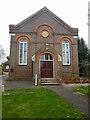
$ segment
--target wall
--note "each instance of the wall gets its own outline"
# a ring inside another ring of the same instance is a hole
[[[39,74],[39,55],[44,52],[50,52],[55,55],[56,60],[53,62],[55,62],[54,67],[55,65],[55,78],[58,78],[63,77],[61,78],[67,77],[71,77],[72,75],[77,76],[79,75],[78,58],[78,52],[77,43],[77,39],[73,37],[72,33],[63,26],[60,24],[50,16],[48,14],[44,13],[35,19],[26,23],[19,27],[18,28],[16,33],[15,36],[13,36],[11,35],[10,55],[10,67],[9,78],[15,80],[31,80],[32,82],[32,77],[36,74],[38,75],[38,79],[40,77]],[[18,64],[19,57],[18,59],[19,53],[19,43],[17,39],[17,36],[22,34],[27,34],[31,39],[28,44],[28,62],[26,66],[22,66]],[[72,63],[68,66],[66,66],[62,65],[62,61],[58,61],[58,56],[59,54],[62,58],[62,46],[59,42],[60,38],[65,35],[71,38],[73,42],[73,44],[70,44],[70,63]],[[44,38],[40,35],[40,31],[43,29],[47,29],[50,31],[50,35],[48,38]],[[35,62],[33,62],[33,71],[32,70],[32,56],[35,55]],[[37,28],[39,29],[36,29],[38,25],[42,24],[44,23],[48,23],[48,25],[42,25]],[[46,44],[48,44],[48,50],[46,50]],[[54,26],[53,27],[55,31],[54,33],[53,29],[49,26]],[[11,70],[12,68],[13,70],[13,71]],[[32,73],[32,71],[33,72],[33,76]]]

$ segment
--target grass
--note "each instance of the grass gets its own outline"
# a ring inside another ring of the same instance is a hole
[[[90,86],[77,86],[79,87],[75,87],[74,91],[77,91],[82,93],[88,96],[90,96]]]
[[[87,118],[87,116],[86,116],[76,108],[70,104],[68,103],[58,95],[54,92],[54,91],[43,88],[31,88],[33,89],[28,89],[12,90],[7,90],[3,96],[2,97],[2,112],[3,118]],[[6,94],[9,93],[9,95]]]

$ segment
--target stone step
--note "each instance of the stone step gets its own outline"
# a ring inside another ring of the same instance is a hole
[[[39,80],[44,81],[53,81],[57,79],[54,78],[46,78],[48,79],[44,78],[46,79],[42,78]]]
[[[41,83],[41,85],[61,85],[58,83]]]
[[[39,78],[42,80],[56,80],[56,78]]]
[[[41,83],[57,83],[57,81],[41,81]]]
[[[41,80],[41,82],[58,82],[55,80]]]
[[[53,84],[51,85],[56,84],[54,85],[58,84],[59,84],[55,78],[42,78],[40,79],[41,81],[41,85],[48,85],[51,84],[49,85]]]

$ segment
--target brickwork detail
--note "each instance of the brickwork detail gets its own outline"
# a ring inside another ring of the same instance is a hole
[[[31,39],[29,35],[25,34],[21,34],[17,36],[16,41],[18,41],[18,42],[23,38],[24,38],[28,41],[26,42],[31,42]]]
[[[61,36],[59,40],[59,43],[62,44],[63,40],[67,40],[70,44],[73,44],[73,40],[68,36]]]
[[[10,61],[9,78],[12,80],[27,80],[34,81],[35,74],[37,74],[39,80],[40,78],[40,57],[44,54],[51,54],[54,59],[53,64],[53,70],[54,78],[60,79],[62,78],[64,79],[69,78],[71,79],[73,74],[74,77],[78,77],[79,75],[78,55],[77,38],[73,38],[74,35],[78,35],[78,31],[77,28],[69,28],[69,26],[62,21],[60,21],[58,17],[56,22],[56,19],[55,15],[50,14],[50,12],[49,11],[47,15],[46,12],[46,11],[42,13],[42,11],[40,12],[43,14],[37,15],[36,13],[34,17],[29,18],[23,22],[17,25],[11,26],[10,26],[9,30],[10,28],[11,33],[15,32],[15,36],[12,36],[11,34],[10,53]],[[23,39],[27,40],[28,44],[27,51],[27,65],[20,65],[18,64],[19,60],[19,41],[21,40]],[[63,58],[62,53],[62,44],[63,40],[68,40],[68,41],[70,44],[70,65],[63,65],[62,60],[58,60],[58,56],[61,56],[59,57]],[[48,37],[41,37],[41,32],[44,30],[48,31],[49,35]],[[35,56],[35,61],[32,61],[32,57]],[[52,17],[50,16],[52,15]],[[37,17],[38,16],[40,17]]]
[[[39,24],[35,29],[35,32],[37,32],[38,28],[42,26],[47,26],[51,28],[54,33],[55,31],[52,25],[51,25],[47,23],[41,23],[43,24]]]

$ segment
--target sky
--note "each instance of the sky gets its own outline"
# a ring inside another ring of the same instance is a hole
[[[10,53],[10,39],[9,28],[9,24],[16,24],[20,22],[36,12],[41,9],[45,6],[49,9],[55,14],[69,25],[72,27],[80,29],[79,30],[79,36],[80,38],[83,37],[87,45],[88,43],[88,24],[87,26],[88,20],[88,1],[90,0],[1,0],[0,3],[0,46],[1,44],[4,49],[7,57]]]

